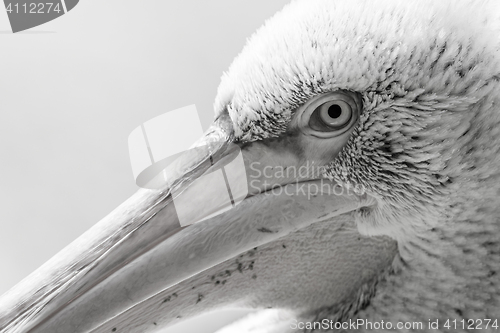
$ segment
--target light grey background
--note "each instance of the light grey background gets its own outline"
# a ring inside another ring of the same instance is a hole
[[[212,104],[221,75],[241,49],[247,37],[288,1],[242,0],[178,1],[82,0],[71,12],[53,21],[19,34],[11,35],[6,11],[0,9],[0,294],[29,274],[134,193],[136,189],[129,162],[127,139],[133,129],[145,121],[170,110],[195,103],[201,115],[202,126],[205,130],[213,118]],[[212,332],[223,322],[230,322],[245,312],[222,312],[189,322],[164,332]]]

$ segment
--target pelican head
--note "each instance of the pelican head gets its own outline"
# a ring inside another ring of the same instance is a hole
[[[293,2],[258,29],[224,75],[215,101],[216,121],[197,144],[210,149],[193,150],[167,171],[169,182],[160,190],[142,190],[0,299],[0,330],[5,333],[110,332],[148,332],[197,314],[225,306],[250,307],[267,310],[232,328],[237,333],[256,326],[266,332],[290,332],[290,322],[327,319],[337,323],[350,319],[382,320],[395,322],[477,318],[496,318],[500,312],[500,241],[500,182],[499,161],[500,137],[500,9],[497,1],[302,0]],[[212,186],[201,188],[193,185],[205,172],[228,164],[240,152],[244,167],[230,176],[243,182],[249,193],[236,207],[214,215],[219,199]],[[191,222],[214,214],[204,221],[180,228],[173,197],[184,197]],[[285,172],[302,168],[306,173]]]

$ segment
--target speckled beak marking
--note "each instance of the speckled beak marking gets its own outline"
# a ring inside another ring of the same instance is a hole
[[[348,212],[369,204],[369,199],[348,193],[325,193],[325,189],[335,184],[323,178],[317,171],[279,177],[271,172],[281,166],[313,168],[292,140],[301,140],[300,136],[291,134],[284,139],[278,138],[243,144],[233,143],[232,124],[227,113],[223,113],[199,142],[212,147],[210,155],[191,155],[170,171],[171,184],[163,191],[141,190],[30,276],[6,294],[0,302],[0,329],[4,332],[68,333],[87,332],[110,332],[123,318],[137,315],[147,302],[158,293],[245,251],[277,239],[317,221]],[[191,209],[194,215],[204,209],[200,202],[211,202],[214,196],[209,187],[196,193],[190,193],[190,183],[210,168],[218,167],[235,152],[235,147],[240,148],[244,158],[246,174],[240,174],[241,179],[247,179],[248,195],[239,205],[221,214],[196,224],[181,228],[172,199],[173,188],[180,195],[196,196]],[[351,132],[346,132],[339,140],[338,151]],[[311,185],[315,185],[316,192],[311,196]]]

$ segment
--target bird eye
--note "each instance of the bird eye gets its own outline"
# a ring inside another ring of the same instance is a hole
[[[352,109],[348,104],[340,100],[325,103],[319,106],[313,113],[318,113],[319,119],[324,125],[333,129],[339,129],[343,127],[348,124],[352,116]]]
[[[299,116],[299,124],[303,131],[310,135],[321,137],[333,137],[342,134],[351,128],[356,123],[361,107],[361,98],[355,93],[347,91],[337,91],[317,96],[309,101],[303,106]]]

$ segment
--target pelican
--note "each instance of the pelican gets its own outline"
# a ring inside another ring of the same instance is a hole
[[[0,331],[5,333],[154,332],[163,327],[210,310],[227,307],[246,307],[260,310],[227,327],[220,332],[373,331],[415,331],[423,332],[468,331],[471,327],[494,332],[495,320],[500,321],[500,156],[500,7],[498,1],[297,0],[286,6],[253,35],[222,78],[215,102],[216,120],[196,145],[209,147],[183,156],[175,168],[167,168],[167,183],[159,190],[143,189],[0,298]],[[245,180],[249,193],[236,207],[181,228],[174,204],[174,195],[186,198],[192,221],[211,215],[219,200],[210,185],[201,191],[191,184],[209,171],[225,165],[241,151],[245,167],[233,177]],[[308,171],[302,174],[285,171],[301,169]]]

